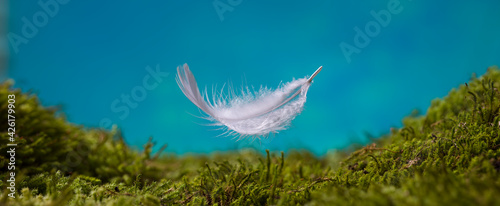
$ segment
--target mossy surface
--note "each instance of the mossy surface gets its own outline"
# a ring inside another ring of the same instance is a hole
[[[0,172],[2,192],[0,199],[0,205],[234,205],[470,205],[500,205],[500,112],[500,69],[492,67],[480,78],[472,78],[469,83],[451,91],[447,97],[434,100],[425,115],[412,115],[403,119],[403,128],[392,129],[391,133],[353,152],[343,151],[332,152],[322,157],[316,157],[306,151],[297,151],[288,153],[270,152],[265,155],[249,150],[201,155],[189,155],[183,156],[151,154],[152,141],[145,145],[143,151],[133,150],[125,143],[117,129],[110,131],[86,128],[68,123],[56,109],[41,107],[35,95],[22,93],[12,88],[10,81],[0,85],[0,114],[7,114],[7,94],[16,94],[16,140],[18,144],[16,156],[17,172],[17,192],[15,200],[7,196],[6,181],[8,175],[6,149],[8,139],[6,119],[0,125],[0,151]]]

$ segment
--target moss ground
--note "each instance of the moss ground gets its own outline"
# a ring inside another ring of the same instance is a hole
[[[0,115],[8,112],[7,95],[16,94],[16,141],[18,145],[16,153],[16,198],[9,198],[7,188],[9,175],[7,149],[8,137],[6,117],[0,125],[0,174],[2,193],[0,197],[0,205],[305,205],[500,205],[500,111],[500,70],[492,66],[481,78],[472,78],[470,82],[452,90],[446,98],[434,100],[424,116],[415,114],[403,119],[403,128],[391,129],[391,133],[376,139],[368,145],[353,151],[336,151],[319,158],[306,151],[296,151],[287,153],[269,152],[265,155],[249,150],[201,155],[178,156],[151,152],[153,141],[145,145],[142,151],[133,150],[122,139],[119,130],[106,131],[86,128],[69,123],[57,109],[42,107],[35,95],[22,93],[8,81],[0,85]]]

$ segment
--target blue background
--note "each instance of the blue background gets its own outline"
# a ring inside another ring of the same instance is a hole
[[[387,10],[389,0],[367,1],[260,1],[191,1],[84,1],[72,0],[65,4],[58,4],[58,10],[50,15],[35,1],[9,1],[8,25],[10,53],[7,76],[16,80],[16,87],[37,93],[44,105],[60,105],[70,122],[98,128],[103,121],[111,121],[121,129],[128,143],[140,148],[151,135],[160,144],[168,144],[167,152],[182,154],[189,152],[202,153],[251,147],[261,150],[308,149],[319,155],[336,148],[343,148],[353,143],[366,141],[365,132],[377,136],[388,132],[391,127],[401,126],[401,119],[415,109],[425,112],[432,99],[445,96],[451,89],[467,81],[473,73],[483,74],[488,66],[500,64],[500,1],[456,1],[449,3],[438,1],[400,1],[401,13],[391,15],[391,21],[372,37],[368,45],[352,55],[349,63],[339,46],[343,42],[354,46],[355,26],[363,29],[375,18],[369,12]],[[206,121],[195,117],[201,115],[196,107],[182,94],[175,81],[175,68],[188,62],[201,88],[232,82],[235,87],[266,85],[275,88],[281,81],[286,82],[309,75],[322,64],[325,68],[316,78],[308,93],[308,99],[303,113],[294,120],[291,128],[261,142],[242,141],[236,142],[229,137],[217,137],[221,132],[205,125]],[[152,90],[147,90],[145,98],[122,119],[123,113],[112,111],[111,104],[143,85],[143,78],[148,75],[147,66],[170,74]],[[33,24],[33,16],[38,18],[37,34],[23,37],[24,17]],[[227,5],[228,11],[218,13],[213,2]],[[14,34],[27,40],[22,43],[11,39]]]

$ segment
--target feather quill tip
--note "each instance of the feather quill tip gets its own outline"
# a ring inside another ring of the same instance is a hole
[[[322,70],[322,66],[320,66],[312,75],[308,80],[308,83],[311,83],[314,77]]]

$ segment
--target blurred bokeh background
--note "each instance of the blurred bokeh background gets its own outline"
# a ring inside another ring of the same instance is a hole
[[[0,81],[6,80],[7,76],[8,54],[9,53],[7,35],[7,22],[9,9],[7,0],[0,0]]]
[[[344,148],[353,143],[366,143],[370,135],[377,136],[389,132],[390,128],[401,126],[401,119],[416,109],[424,113],[432,99],[445,96],[451,89],[467,81],[473,73],[483,74],[488,66],[500,64],[500,2],[495,0],[483,1],[456,1],[452,2],[399,0],[353,1],[320,0],[316,1],[272,1],[252,0],[174,1],[152,2],[47,0],[33,1],[0,1],[0,66],[3,77],[15,79],[15,86],[37,94],[45,106],[59,105],[69,121],[91,127],[102,127],[109,130],[114,123],[121,129],[128,143],[140,147],[152,136],[160,144],[168,144],[167,152],[183,153],[207,153],[219,150],[230,150],[252,147],[260,151],[267,149],[274,150],[305,149],[321,155],[332,149]],[[201,87],[221,86],[229,81],[234,87],[266,85],[275,88],[280,83],[309,75],[322,64],[325,68],[316,78],[309,92],[305,110],[293,122],[291,128],[261,141],[235,141],[228,137],[217,137],[221,132],[205,125],[197,108],[182,93],[175,82],[175,68],[187,62]]]

